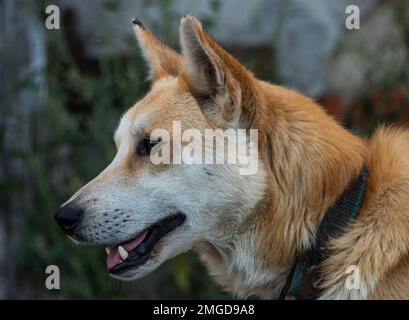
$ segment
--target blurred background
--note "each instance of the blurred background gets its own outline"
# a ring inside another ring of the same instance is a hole
[[[0,298],[77,299],[231,298],[214,284],[201,264],[193,254],[182,255],[166,263],[148,277],[133,283],[121,283],[109,277],[105,267],[105,251],[101,248],[74,247],[58,229],[53,219],[54,211],[80,187],[100,172],[111,160],[115,152],[112,135],[122,113],[147,92],[146,69],[132,32],[130,20],[137,15],[159,38],[178,49],[178,28],[181,15],[190,13],[200,18],[211,34],[260,78],[298,90],[314,98],[349,129],[364,136],[370,135],[378,123],[397,122],[407,124],[409,120],[409,4],[407,0],[287,0],[211,0],[199,1],[177,0],[92,0],[88,1],[66,0],[42,1],[0,0]],[[58,265],[61,273],[61,290],[46,290],[46,265]],[[346,8],[350,4],[358,5],[360,12],[360,30],[349,30],[345,28]],[[60,8],[60,30],[49,30],[45,27],[46,7],[52,4]]]

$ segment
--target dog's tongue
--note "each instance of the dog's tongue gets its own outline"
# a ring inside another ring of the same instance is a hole
[[[118,250],[118,246],[116,246],[112,248],[107,258],[106,264],[108,269],[112,269],[118,265],[122,262],[122,259],[120,255]],[[144,240],[147,235],[148,231],[147,230],[138,235],[133,239],[121,245],[124,247],[124,248],[128,253],[133,250]]]
[[[107,268],[109,269],[113,268],[122,262],[122,260],[119,254],[118,247],[113,247],[110,252],[107,258],[106,265],[107,263]]]

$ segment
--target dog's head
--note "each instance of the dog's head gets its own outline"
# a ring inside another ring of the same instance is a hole
[[[177,139],[175,123],[180,123],[181,132],[192,127],[200,133],[210,128],[250,128],[254,120],[247,109],[253,107],[251,88],[253,79],[250,73],[205,33],[199,21],[189,15],[182,19],[180,30],[182,54],[177,53],[160,42],[137,20],[133,21],[135,32],[144,55],[150,67],[151,91],[124,114],[114,135],[117,153],[111,164],[93,180],[80,189],[60,208],[55,217],[58,223],[71,239],[79,243],[108,246],[107,264],[110,274],[121,279],[134,279],[149,273],[166,260],[193,247],[203,241],[214,242],[227,240],[261,198],[265,188],[263,168],[259,166],[256,175],[243,175],[239,173],[240,165],[224,162],[220,164],[198,164],[178,163],[173,156],[177,153],[173,147],[169,148],[170,163],[153,163],[151,155],[155,148],[164,150],[165,145],[173,146]],[[182,138],[182,145],[189,143]]]

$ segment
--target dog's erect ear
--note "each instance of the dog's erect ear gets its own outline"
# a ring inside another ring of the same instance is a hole
[[[150,69],[149,78],[153,81],[167,75],[177,76],[180,72],[182,68],[182,56],[178,53],[167,46],[157,39],[142,23],[139,19],[135,18],[132,21],[137,40],[142,51],[145,59],[149,63]]]
[[[182,75],[189,87],[191,91],[199,103],[203,111],[217,127],[223,128],[243,125],[243,109],[248,101],[252,79],[251,73],[233,57],[228,53],[207,34],[199,21],[194,16],[186,16],[182,18],[180,28],[180,38],[184,61],[184,69]]]

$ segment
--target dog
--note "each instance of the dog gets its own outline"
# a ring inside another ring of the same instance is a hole
[[[259,80],[207,34],[199,20],[188,14],[181,19],[180,30],[181,54],[160,42],[137,18],[131,21],[143,55],[149,67],[150,92],[124,114],[114,135],[117,152],[111,164],[94,179],[80,189],[57,211],[55,218],[62,229],[76,243],[107,246],[107,269],[113,277],[123,280],[138,279],[153,271],[168,259],[191,249],[197,253],[217,282],[225,289],[242,298],[253,296],[265,299],[290,298],[294,296],[287,290],[296,275],[300,260],[310,258],[312,251],[322,257],[311,265],[316,272],[312,286],[315,291],[314,299],[409,299],[409,132],[403,128],[380,126],[371,139],[362,139],[346,130],[312,100],[295,91]],[[207,129],[257,129],[257,172],[250,175],[239,174],[239,164],[153,164],[148,155],[162,141],[152,133],[159,128],[172,132],[174,121],[180,121],[182,129],[195,128],[202,133]],[[331,232],[334,224],[322,222],[332,213],[336,218],[350,209],[338,210],[336,204],[343,201],[343,196],[358,202],[354,207],[356,218],[341,218],[337,233]],[[360,187],[357,192],[351,186],[355,180]],[[325,250],[315,245],[321,239]],[[319,235],[321,226],[326,239]]]

